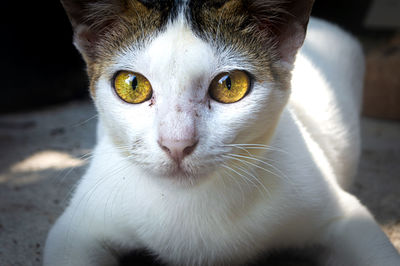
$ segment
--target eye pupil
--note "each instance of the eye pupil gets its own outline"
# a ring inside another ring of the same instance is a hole
[[[222,85],[225,83],[225,87],[229,90],[230,90],[232,86],[231,81],[231,79],[229,75],[226,75],[224,76],[217,82]]]
[[[131,86],[133,90],[136,90],[138,83],[137,79],[135,75],[129,74],[125,81],[125,82],[127,86]]]
[[[228,89],[229,91],[231,88],[231,79],[228,75],[225,81],[226,85],[226,86]]]
[[[135,90],[137,89],[137,86],[138,84],[136,76],[133,76],[132,79],[131,84],[132,82],[132,89]]]

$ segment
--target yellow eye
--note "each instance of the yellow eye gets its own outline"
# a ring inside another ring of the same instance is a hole
[[[215,77],[210,86],[209,93],[212,98],[217,101],[223,103],[232,103],[236,102],[240,100],[245,96],[248,91],[250,87],[250,79],[248,75],[243,71],[236,70],[229,73],[222,73]]]
[[[141,103],[150,99],[152,95],[152,88],[150,82],[142,75],[137,73],[126,71],[121,71],[117,73],[117,74],[114,80],[114,88],[119,97],[126,102],[130,103],[135,104]]]

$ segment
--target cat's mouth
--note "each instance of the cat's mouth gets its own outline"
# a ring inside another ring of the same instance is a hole
[[[200,180],[205,179],[214,168],[205,160],[201,158],[187,158],[184,160],[179,162],[171,160],[165,161],[162,163],[158,164],[158,167],[153,168],[152,171],[155,171],[156,175],[162,178],[167,179],[185,181],[189,181],[188,180],[192,183],[196,183]]]
[[[179,180],[198,180],[203,179],[207,176],[214,170],[215,162],[215,154],[209,154],[206,156],[202,156],[194,152],[184,151],[186,152],[185,156],[178,156],[174,154],[170,154],[168,150],[164,149],[160,152],[149,152],[145,149],[138,149],[136,145],[128,154],[124,153],[123,155],[136,166],[143,169],[152,176],[164,179]]]
[[[188,171],[190,170],[186,169],[180,165],[178,164],[175,168],[170,171],[170,176],[173,177],[189,177],[193,176],[193,171]]]
[[[166,170],[164,174],[167,178],[171,178],[176,179],[176,178],[180,179],[185,178],[194,178],[199,177],[200,174],[197,168],[195,170],[193,166],[188,166],[188,164],[183,162],[172,162],[170,166]]]

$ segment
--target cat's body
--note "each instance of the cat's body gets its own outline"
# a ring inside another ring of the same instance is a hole
[[[45,266],[61,265],[82,266],[116,264],[117,255],[137,249],[148,249],[165,262],[175,265],[230,265],[246,263],[273,249],[321,245],[329,249],[327,261],[331,265],[399,265],[400,260],[397,253],[368,212],[356,199],[341,188],[348,186],[356,170],[359,153],[359,117],[363,70],[363,58],[359,45],[349,36],[336,27],[319,20],[311,20],[309,34],[296,60],[293,73],[291,98],[287,89],[271,89],[274,85],[270,80],[280,76],[285,81],[285,67],[290,71],[291,58],[284,58],[276,72],[261,78],[255,61],[246,61],[232,49],[216,54],[205,41],[193,34],[184,17],[176,18],[141,50],[125,49],[118,52],[114,59],[99,67],[89,67],[89,72],[95,73],[101,69],[104,73],[127,69],[145,74],[152,84],[154,93],[163,88],[151,101],[134,106],[120,101],[104,79],[98,76],[92,84],[95,89],[95,101],[100,113],[98,141],[90,167],[82,179],[68,208],[51,231],[46,245]],[[211,76],[232,69],[245,69],[257,77],[249,94],[236,103],[226,104],[203,101]],[[179,169],[158,145],[167,139],[186,141],[196,138],[195,150],[179,159]],[[138,125],[129,129],[130,122]],[[163,87],[163,79],[168,86]]]

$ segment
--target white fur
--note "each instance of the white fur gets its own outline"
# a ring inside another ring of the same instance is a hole
[[[255,82],[253,90],[242,100],[232,105],[206,101],[208,86],[214,76],[221,72],[234,69],[253,70],[241,55],[228,51],[218,54],[208,44],[194,36],[184,23],[176,22],[141,50],[125,49],[98,83],[95,102],[99,112],[101,133],[90,167],[78,186],[69,206],[50,232],[45,249],[44,266],[69,265],[73,266],[114,265],[116,261],[112,254],[139,248],[146,248],[158,255],[162,260],[175,265],[230,265],[243,263],[270,249],[320,244],[330,250],[326,265],[400,265],[399,255],[368,212],[358,201],[338,185],[347,186],[356,169],[359,152],[359,116],[363,71],[363,58],[358,43],[338,28],[320,20],[312,19],[304,46],[298,55],[293,73],[292,96],[288,102],[289,92],[275,88],[273,84]],[[155,102],[151,107],[148,103],[133,105],[122,102],[112,90],[110,79],[115,72],[122,69],[138,72],[146,76],[153,86]],[[199,138],[199,144],[191,155],[184,159],[182,169],[193,174],[189,178],[173,176],[175,164],[158,145],[157,140],[161,135],[182,136],[194,131]],[[229,147],[222,145],[231,143],[267,145]],[[238,164],[242,157],[250,154],[258,156]],[[234,158],[221,155],[234,153]]]

